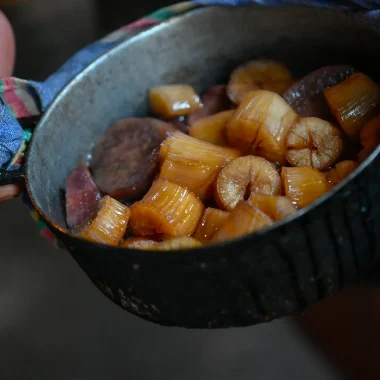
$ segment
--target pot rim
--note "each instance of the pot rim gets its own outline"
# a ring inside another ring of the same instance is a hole
[[[73,239],[97,246],[109,249],[110,248],[125,252],[126,250],[138,252],[141,254],[153,254],[156,256],[154,251],[138,249],[124,248],[117,246],[112,246],[91,242],[74,234],[67,229],[61,227],[50,219],[39,206],[34,198],[31,188],[28,175],[29,159],[29,155],[40,126],[47,121],[54,108],[71,90],[73,86],[96,67],[100,62],[104,62],[110,57],[116,54],[121,49],[126,49],[131,45],[137,43],[142,39],[185,18],[193,16],[196,13],[211,12],[215,9],[225,8],[227,6],[213,5],[205,7],[197,7],[183,14],[178,15],[151,27],[147,30],[143,30],[128,39],[121,42],[97,58],[72,79],[67,84],[56,96],[43,114],[36,127],[31,140],[25,159],[25,177],[26,189],[34,208],[47,224],[49,226],[63,234]],[[160,256],[177,256],[179,252],[187,256],[190,254],[195,255],[199,254],[203,256],[208,253],[212,253],[216,249],[228,246],[232,247],[237,244],[249,239],[253,242],[258,242],[268,234],[307,215],[311,210],[320,206],[338,192],[343,191],[347,184],[354,179],[372,163],[380,153],[380,144],[360,165],[341,182],[319,198],[307,206],[297,211],[293,214],[279,221],[275,222],[271,225],[258,231],[223,242],[204,245],[198,248],[164,251],[160,252]],[[280,8],[296,10],[303,10],[308,9],[315,12],[314,8],[295,6],[288,7],[284,6],[275,8]],[[348,13],[340,10],[334,10],[327,8],[318,8],[318,12]],[[245,7],[267,9],[268,7],[255,4],[243,6]],[[229,11],[235,11],[238,9],[230,7]]]

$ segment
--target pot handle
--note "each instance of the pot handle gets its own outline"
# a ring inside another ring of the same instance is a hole
[[[0,170],[0,186],[12,184],[17,184],[24,183],[25,178],[24,177],[24,168],[25,167],[21,166],[20,167],[14,170],[9,171],[5,170]]]

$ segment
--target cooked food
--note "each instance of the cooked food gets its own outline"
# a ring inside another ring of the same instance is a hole
[[[129,249],[156,251],[196,249],[253,234],[293,215],[325,194],[356,170],[360,162],[366,159],[380,143],[380,87],[371,78],[348,65],[323,67],[294,82],[291,72],[281,63],[266,59],[252,61],[240,66],[231,74],[228,85],[217,85],[200,95],[189,84],[165,85],[151,89],[148,95],[150,107],[156,117],[122,119],[110,126],[94,145],[89,163],[80,163],[66,179],[66,207],[67,225],[74,234],[89,241]]]

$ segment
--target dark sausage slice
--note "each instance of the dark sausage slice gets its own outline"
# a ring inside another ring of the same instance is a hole
[[[218,85],[210,88],[201,98],[202,104],[203,102],[203,107],[197,110],[192,112],[187,118],[187,124],[190,126],[197,121],[201,119],[232,108],[233,104],[228,97],[226,92],[227,86],[225,85]]]
[[[99,140],[93,150],[92,155],[91,168],[93,172],[95,182],[101,191],[120,201],[124,201],[136,198],[144,194],[149,188],[154,177],[158,170],[159,164],[159,150],[161,142],[171,133],[177,131],[171,124],[152,118],[130,118],[120,120],[111,126],[103,135]]]
[[[87,165],[83,163],[73,170],[66,180],[66,218],[69,229],[73,229],[96,214],[101,196],[93,180]]]
[[[289,105],[302,117],[318,117],[322,119],[331,121],[333,118],[323,94],[323,90],[327,88],[335,85],[343,81],[356,72],[356,71],[351,65],[340,65],[336,66],[329,66],[323,67],[309,74],[290,86],[283,96]]]

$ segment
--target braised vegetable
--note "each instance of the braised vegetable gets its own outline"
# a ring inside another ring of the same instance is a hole
[[[117,246],[123,237],[125,233],[131,213],[130,208],[122,204],[116,200],[108,196],[105,196],[100,200],[97,214],[95,218],[85,223],[81,226],[76,231],[79,236],[92,242]]]
[[[119,246],[123,248],[140,249],[142,250],[149,249],[154,245],[156,245],[158,242],[154,240],[148,239],[150,238],[134,237],[136,238],[132,238],[124,240]]]
[[[131,210],[130,226],[133,232],[137,236],[156,236],[171,237],[191,235],[194,231],[203,213],[204,207],[201,201],[195,195],[187,189],[164,179],[158,179],[153,182],[152,186],[142,200],[133,204]]]
[[[334,186],[341,182],[341,181],[357,168],[358,164],[355,162],[350,160],[346,160],[340,162],[336,164],[334,168],[332,168],[324,173],[327,180],[330,185],[330,186]]]
[[[199,97],[191,86],[187,85],[167,85],[151,88],[149,95],[149,100],[152,111],[156,114],[167,118],[189,114],[193,111],[198,109],[203,106]]]
[[[272,220],[277,221],[282,219],[292,214],[298,210],[295,207],[289,199],[283,196],[276,196],[259,193],[252,193],[247,202],[251,205],[259,209],[271,218]]]
[[[160,177],[182,186],[186,187],[202,199],[205,199],[211,195],[211,188],[214,180],[218,172],[229,162],[240,155],[240,152],[235,149],[219,146],[198,140],[190,136],[177,132],[164,141],[161,147],[160,153],[162,165]]]
[[[231,109],[233,105],[226,93],[227,85],[218,85],[210,88],[205,94],[201,96],[201,101],[204,106],[196,110],[187,115],[187,124],[191,126],[197,121],[209,116]]]
[[[171,250],[177,250],[188,249],[197,248],[203,245],[202,244],[202,243],[196,239],[192,237],[184,236],[180,237],[179,237],[167,240],[151,246],[149,249],[154,250],[162,251]]]
[[[340,156],[343,150],[344,144],[340,131],[329,122],[317,118],[311,117],[309,118],[302,118],[290,128],[286,136],[286,157],[289,163],[293,166],[310,166],[320,170],[328,169]]]
[[[225,128],[228,122],[235,113],[235,110],[227,110],[208,117],[201,119],[193,124],[190,128],[189,135],[197,139],[211,143],[217,145],[224,146],[228,146],[225,134]]]
[[[287,89],[283,96],[287,103],[291,106],[294,111],[302,117],[317,117],[331,122],[333,118],[326,101],[323,92],[324,89],[331,87],[343,81],[356,72],[356,71],[351,65],[337,65],[335,66],[326,66],[312,72],[296,82]]]
[[[316,169],[309,167],[283,167],[281,175],[284,190],[286,197],[290,199],[297,208],[301,208],[308,205],[325,193],[328,189],[328,184],[324,175]]]
[[[225,166],[218,175],[215,187],[215,198],[218,204],[221,208],[229,211],[233,209],[239,201],[247,199],[252,193],[257,192],[274,195],[281,193],[281,182],[279,174],[271,163],[261,157],[249,156],[245,156],[236,159]]]
[[[359,154],[359,160],[364,161],[380,143],[380,115],[379,115],[364,125],[361,130],[360,135],[360,142],[362,146],[362,149]]]
[[[154,87],[148,95],[152,110],[164,120],[141,118],[123,119],[111,126],[98,141],[93,150],[90,165],[82,164],[71,173],[66,182],[66,205],[68,226],[75,234],[90,241],[125,248],[155,251],[195,249],[203,245],[222,242],[259,231],[296,213],[298,209],[308,206],[352,173],[380,142],[380,87],[363,73],[357,73],[352,66],[326,66],[293,83],[289,70],[277,62],[257,59],[239,67],[232,73],[228,85],[214,86],[199,98],[192,87],[187,85],[173,85]],[[130,208],[117,200],[129,203]]]
[[[235,69],[231,75],[228,85],[227,93],[232,102],[236,104],[242,103],[245,97],[249,92],[262,89],[274,92],[280,95],[292,84],[293,80],[292,75],[286,67],[280,63],[272,60],[253,60]]]
[[[270,225],[273,223],[272,219],[264,213],[258,208],[250,205],[244,201],[240,201],[232,211],[219,230],[214,235],[210,241],[211,243],[215,243],[225,241],[245,235],[257,231]]]
[[[362,73],[356,73],[344,81],[339,84],[324,90],[324,94],[331,111],[338,121],[341,126],[348,136],[353,137],[357,137],[362,126],[374,118],[380,111],[380,87],[367,76]]]
[[[272,92],[260,90],[249,93],[239,107],[235,114],[227,124],[226,133],[228,141],[231,145],[239,149],[246,154],[253,154],[281,164],[286,164],[286,156],[285,138],[289,128],[297,121],[298,116],[285,101],[282,97]]]
[[[210,239],[219,229],[223,224],[226,219],[229,215],[229,212],[213,208],[206,208],[201,219],[200,220],[194,234],[194,237],[203,243],[207,243]]]

